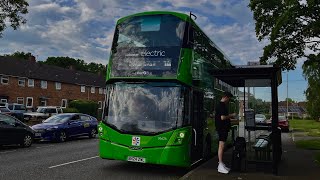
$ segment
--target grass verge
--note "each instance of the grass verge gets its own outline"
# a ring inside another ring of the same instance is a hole
[[[296,141],[296,144],[298,148],[301,148],[311,150],[320,150],[320,139],[312,139],[310,140],[302,140]]]
[[[292,129],[297,132],[307,132],[308,137],[309,136],[320,137],[320,122],[312,120],[290,120],[289,122]]]

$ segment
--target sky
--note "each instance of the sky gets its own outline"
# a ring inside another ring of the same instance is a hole
[[[16,51],[31,52],[40,61],[45,60],[51,56],[67,56],[85,60],[87,63],[92,62],[107,64],[109,57],[110,48],[116,21],[121,17],[140,12],[147,11],[161,10],[168,11],[175,11],[189,14],[190,11],[197,16],[196,22],[203,30],[224,52],[230,59],[234,65],[245,65],[249,61],[258,61],[268,40],[258,41],[255,35],[255,24],[252,13],[248,7],[249,0],[146,0],[142,1],[138,0],[28,0],[29,5],[28,9],[29,13],[25,16],[27,23],[15,31],[9,27],[4,31],[3,36],[0,40],[0,54],[10,54]],[[301,67],[304,60],[300,59],[297,64],[297,69],[288,73],[288,97],[296,101],[301,101],[305,100],[304,92],[307,86],[307,83],[302,75],[302,71]],[[283,75],[283,81],[279,88],[279,100],[284,100],[287,96],[287,77],[286,72]],[[255,97],[267,100],[272,99],[266,94],[270,93],[270,88],[255,88]]]

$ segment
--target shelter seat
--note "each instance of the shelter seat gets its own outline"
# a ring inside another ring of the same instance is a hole
[[[271,133],[268,134],[262,135],[261,135],[257,138],[255,144],[254,143],[253,148],[255,151],[255,159],[259,161],[259,160],[266,161],[270,161],[271,159],[271,137],[270,139]]]

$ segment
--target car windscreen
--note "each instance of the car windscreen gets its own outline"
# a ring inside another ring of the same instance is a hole
[[[265,116],[261,114],[257,114],[256,113],[255,118],[265,118]]]
[[[183,104],[184,100],[181,96],[181,86],[176,86],[170,87],[155,86],[148,84],[135,84],[117,83],[116,85],[112,85],[108,90],[108,101],[106,107],[104,122],[114,128],[125,133],[130,133],[153,134],[166,131],[182,125],[182,120]]]
[[[56,123],[56,124],[60,123],[64,123],[68,121],[72,116],[73,115],[60,114],[62,115],[58,115],[52,116],[44,121],[42,122],[45,123]]]
[[[286,121],[287,120],[285,116],[279,116],[278,119],[280,121]]]
[[[0,111],[3,112],[11,112],[6,108],[0,108]]]
[[[45,112],[45,108],[38,108],[36,112],[40,113],[44,113]]]
[[[13,105],[8,105],[8,109],[13,110]]]

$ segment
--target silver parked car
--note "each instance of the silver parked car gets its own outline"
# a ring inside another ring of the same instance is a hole
[[[266,123],[266,116],[262,114],[256,114],[255,117],[255,122],[258,123]]]

